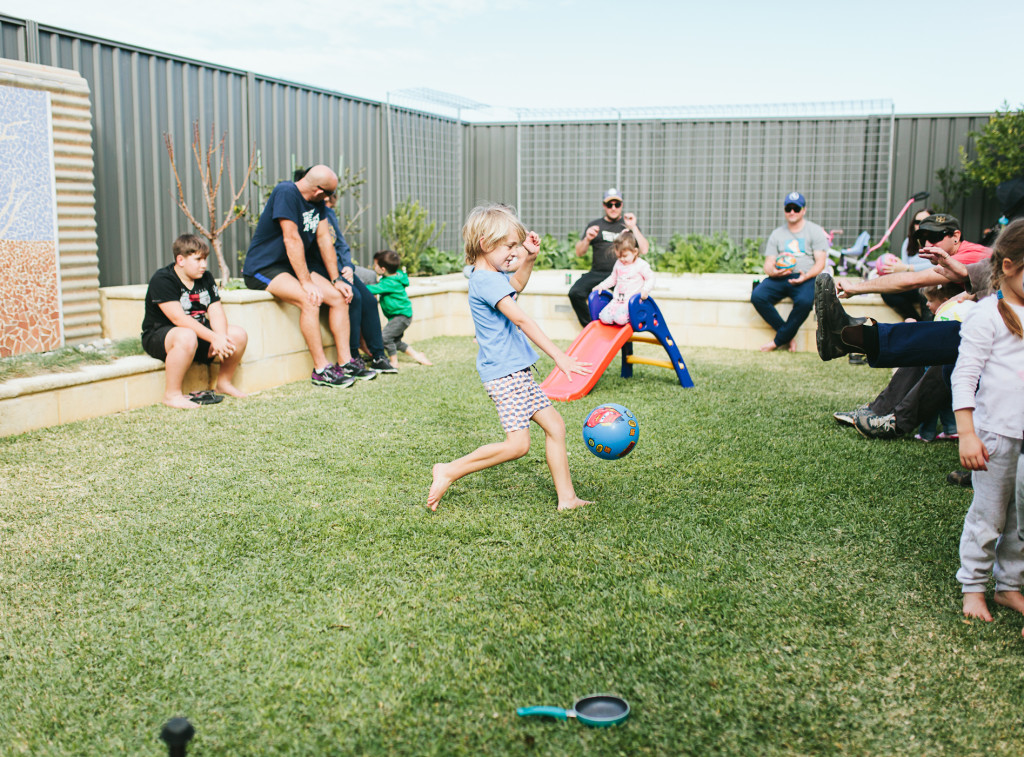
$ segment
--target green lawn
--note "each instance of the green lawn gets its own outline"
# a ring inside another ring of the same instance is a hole
[[[455,483],[433,516],[424,507],[431,465],[502,437],[497,418],[476,377],[471,340],[450,338],[419,344],[438,364],[337,391],[302,382],[188,413],[156,407],[0,440],[0,754],[160,754],[159,728],[170,716],[185,715],[196,725],[191,755],[292,754],[540,754],[990,754],[1021,755],[1024,741],[1019,725],[1024,683],[1023,618],[998,607],[994,624],[962,621],[955,578],[959,533],[971,493],[943,482],[956,460],[955,444],[867,441],[834,423],[830,412],[866,402],[884,385],[889,372],[799,355],[684,349],[697,388],[683,391],[670,372],[642,365],[628,382],[611,369],[588,399],[559,406],[570,430],[570,462],[578,492],[597,505],[558,514],[537,428],[530,456]],[[625,461],[604,462],[586,452],[578,433],[587,411],[604,400],[626,404],[642,422],[639,446]],[[627,724],[609,729],[516,717],[517,705],[562,705],[594,691],[621,694],[634,708]]]

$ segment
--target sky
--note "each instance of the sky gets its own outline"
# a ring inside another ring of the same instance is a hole
[[[117,0],[0,0],[0,14],[378,101],[402,102],[399,91],[425,87],[498,108],[574,109],[776,104],[887,99],[894,103],[896,114],[993,112],[1007,102],[1015,109],[1024,105],[1024,68],[1017,44],[1006,42],[1006,31],[1024,28],[1024,2],[935,0],[920,4],[891,1],[792,3],[738,0],[608,2],[602,0],[347,0],[282,2],[278,0],[176,0],[160,3]]]

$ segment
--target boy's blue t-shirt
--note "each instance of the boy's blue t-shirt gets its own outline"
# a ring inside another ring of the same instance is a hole
[[[479,349],[477,360],[477,369],[482,381],[487,382],[530,367],[538,360],[538,356],[521,330],[496,308],[497,303],[506,296],[516,296],[516,292],[509,282],[512,274],[498,272],[474,270],[469,279],[469,304],[474,323]]]
[[[293,182],[286,181],[278,184],[272,192],[261,214],[244,262],[243,275],[251,275],[269,266],[282,263],[289,264],[282,231],[278,221],[283,218],[294,222],[297,226],[305,251],[318,250],[316,243],[316,232],[320,221],[325,218],[326,207],[322,202],[312,203],[307,201]]]

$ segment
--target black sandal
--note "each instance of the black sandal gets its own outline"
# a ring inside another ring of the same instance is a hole
[[[202,390],[204,391],[193,392],[188,395],[190,400],[201,405],[207,405],[220,403],[224,399],[224,395],[219,395],[210,390]]]

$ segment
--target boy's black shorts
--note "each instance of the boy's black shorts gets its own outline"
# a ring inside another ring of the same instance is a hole
[[[174,326],[163,326],[142,335],[142,346],[147,354],[162,361],[166,361],[167,355],[165,345],[166,336]],[[216,359],[210,353],[210,343],[200,337],[193,362],[209,365]]]

